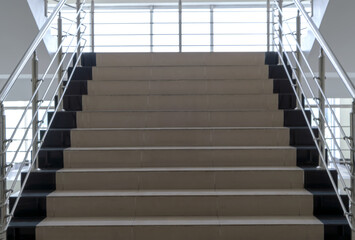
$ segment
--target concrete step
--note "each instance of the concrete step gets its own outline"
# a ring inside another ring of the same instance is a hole
[[[265,65],[257,65],[239,66],[230,65],[226,66],[165,66],[153,67],[149,66],[143,67],[92,67],[92,79],[95,80],[181,80],[185,79],[189,80],[198,79],[209,79],[213,80],[224,79],[267,79],[269,76],[269,67]]]
[[[77,128],[120,128],[124,127],[128,128],[141,127],[282,127],[284,123],[284,115],[283,111],[275,110],[277,111],[85,111],[77,112],[76,117]]]
[[[278,110],[278,95],[271,94],[269,95],[139,95],[105,96],[82,96],[82,107],[84,111],[128,110],[160,110],[158,111],[167,110],[171,111],[178,110],[197,110],[201,111],[212,110],[273,110]]]
[[[157,80],[139,81],[135,80],[123,81],[125,80],[117,81],[88,81],[88,95],[118,95],[125,94],[123,95],[152,94],[273,94],[273,81],[268,79],[249,79],[247,80]]]
[[[195,168],[138,168],[82,169],[61,169],[56,172],[56,190],[149,190],[167,189],[171,190],[180,189],[296,189],[303,188],[304,173],[303,170],[297,167],[257,167]]]
[[[313,195],[309,192],[303,189],[283,190],[274,189],[272,190],[216,190],[175,190],[125,191],[54,191],[47,196],[47,217],[93,217],[154,216],[311,216],[313,213]]]
[[[229,127],[227,128],[140,128],[117,128],[95,129],[91,128],[87,129],[75,129],[71,130],[71,147],[126,147],[131,146],[135,147],[142,146],[288,146],[290,141],[289,128],[235,128]]]
[[[96,62],[96,66],[103,66],[107,67],[120,66],[187,66],[185,65],[194,66],[224,65],[236,64],[237,65],[264,65],[265,61],[265,53],[257,53],[259,52],[251,53],[236,52],[234,53],[97,53],[95,58]]]
[[[128,148],[69,148],[64,151],[64,168],[107,168],[134,167],[132,168],[145,167],[227,167],[260,166],[296,166],[296,148],[288,147],[142,147],[140,148],[134,147]]]
[[[195,240],[199,239],[210,240],[226,240],[237,239],[260,240],[270,239],[277,240],[285,240],[285,234],[288,240],[295,240],[306,239],[319,240],[324,239],[324,228],[322,223],[316,217],[302,216],[294,216],[288,217],[278,216],[264,217],[144,217],[100,218],[47,218],[38,225],[36,231],[36,240],[60,240],[64,239],[71,240],[94,240],[98,239],[113,240],[121,239],[130,240],[182,240]]]

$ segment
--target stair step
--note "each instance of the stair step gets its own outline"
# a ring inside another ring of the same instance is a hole
[[[139,168],[81,169],[61,169],[56,172],[56,189],[59,190],[121,190],[174,189],[276,189],[280,189],[303,188],[304,173],[302,169],[295,167],[252,167],[204,168],[173,168]]]
[[[162,80],[203,79],[211,79],[215,80],[220,79],[267,79],[269,76],[269,67],[264,65],[259,65],[237,66],[230,65],[228,66],[165,66],[153,67],[149,66],[143,67],[123,67],[119,66],[113,67],[93,67],[92,72],[92,76],[93,80]]]
[[[236,239],[261,240],[265,239],[284,240],[286,233],[289,240],[312,239],[323,239],[324,228],[322,223],[314,217],[302,216],[291,217],[276,216],[272,217],[158,217],[104,218],[47,218],[38,225],[36,240],[60,240],[64,239],[73,240],[78,240],[82,239],[89,240],[103,239],[108,240],[114,240],[118,239],[133,240],[159,239],[179,240],[183,239],[190,240],[202,239],[207,240],[227,240]]]
[[[69,148],[64,151],[64,168],[88,168],[133,167],[221,167],[254,166],[296,166],[296,149],[291,147],[143,147],[139,148],[135,147],[129,148]]]
[[[273,81],[268,79],[264,80],[259,80],[250,79],[246,80],[165,80],[139,81],[135,80],[123,81],[88,81],[88,95],[115,95],[126,94],[124,95],[135,94],[273,94]]]
[[[197,110],[201,111],[210,110],[239,110],[243,109],[256,110],[278,110],[278,95],[271,94],[269,95],[229,95],[225,94],[223,95],[145,95],[99,96],[82,96],[82,104],[83,110],[97,110],[101,111],[110,110],[187,110]]]
[[[218,65],[228,65],[232,64],[239,65],[264,65],[265,59],[265,53],[245,53],[238,52],[234,53],[161,53],[96,53],[96,65],[99,66],[166,66],[185,66],[187,65],[191,66],[195,65],[199,66]]]
[[[47,217],[103,217],[136,216],[246,216],[283,216],[312,215],[313,211],[313,195],[305,190],[296,190],[221,190],[165,191],[71,191],[56,191],[48,195],[47,200]]]
[[[71,132],[71,147],[112,147],[143,146],[288,146],[290,139],[288,128],[233,128],[229,127],[227,128],[140,128],[119,128],[95,129],[91,128],[87,129],[73,129]]]
[[[284,115],[283,111],[275,110],[277,111],[83,111],[77,113],[76,123],[78,128],[109,128],[132,127],[282,127],[284,123]]]

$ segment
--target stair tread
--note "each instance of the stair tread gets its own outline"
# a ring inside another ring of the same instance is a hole
[[[142,146],[144,147],[74,147],[66,148],[65,151],[84,151],[82,150],[89,151],[124,151],[129,150],[133,151],[138,150],[281,150],[294,150],[295,148],[296,147],[288,146],[195,146],[197,147],[189,146],[170,146],[146,147]],[[58,148],[44,148],[41,150],[58,150]]]
[[[256,225],[322,225],[321,221],[312,216],[230,216],[204,216],[198,217],[192,216],[182,217],[178,216],[172,217],[135,217],[100,217],[90,218],[82,217],[70,218],[48,217],[39,224],[38,227],[63,226],[124,226],[131,225],[138,226],[142,225],[146,226],[163,225],[167,226],[182,225]]]
[[[146,127],[143,127],[139,128],[76,128],[71,130],[74,131],[114,131],[112,130],[119,131],[133,131],[137,130],[154,131],[175,130],[192,130],[190,131],[197,130],[287,130],[290,128],[284,127],[172,127],[156,128]],[[53,131],[57,131],[61,129],[53,129]]]
[[[198,171],[213,172],[224,171],[228,172],[239,171],[298,171],[303,172],[304,170],[298,167],[284,166],[286,167],[171,167],[149,168],[94,168],[96,169],[88,168],[75,168],[77,169],[66,168],[56,171],[60,173],[83,172],[191,172]],[[49,169],[44,171],[50,171]]]
[[[205,189],[195,189],[193,190],[189,189],[183,190],[180,189],[176,190],[74,190],[57,190],[53,192],[44,192],[30,191],[26,192],[21,195],[23,197],[39,197],[43,196],[54,197],[121,197],[142,197],[149,196],[153,197],[155,196],[164,197],[187,196],[185,197],[194,196],[239,196],[310,196],[313,194],[308,191],[304,189],[250,189],[252,190],[244,189],[220,189],[222,190],[216,189],[207,190]],[[19,194],[12,194],[13,198]]]

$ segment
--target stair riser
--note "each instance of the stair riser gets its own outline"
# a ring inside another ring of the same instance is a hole
[[[273,82],[270,80],[199,80],[184,80],[176,81],[172,80],[166,81],[153,81],[88,81],[88,95],[118,95],[122,94],[126,95],[133,94],[273,94]]]
[[[135,147],[142,146],[287,146],[289,143],[289,130],[285,128],[281,128],[279,129],[244,129],[208,130],[186,130],[182,129],[170,130],[117,130],[113,129],[109,130],[71,130],[71,147],[127,147],[131,146]]]
[[[201,111],[206,110],[246,110],[257,109],[274,110],[278,110],[278,95],[169,95],[154,95],[151,96],[141,95],[135,96],[82,96],[82,104],[83,110],[97,110],[101,111],[110,110],[197,110]]]
[[[279,216],[312,215],[313,210],[312,206],[313,198],[311,194],[307,196],[260,196],[256,195],[242,196],[225,196],[221,195],[217,196],[146,196],[98,197],[61,197],[49,196],[47,199],[47,217],[107,217],[130,216],[227,216]]]
[[[213,80],[220,79],[267,79],[269,75],[269,66],[190,66],[186,67],[182,66],[180,67],[93,67],[92,72],[93,76],[93,80],[179,80],[186,79],[190,80],[195,79],[209,79]]]
[[[282,127],[284,119],[282,111],[256,112],[84,112],[77,112],[77,124],[78,128],[118,128],[163,127],[238,127]]]
[[[260,150],[256,149],[244,150],[183,150],[138,150],[131,150],[111,151],[107,150],[101,151],[100,150],[92,151],[79,150],[75,151],[68,150],[64,151],[64,168],[83,168],[138,167],[202,167],[255,166],[296,166],[296,149],[278,150]]]
[[[255,171],[251,170],[249,171],[201,171],[175,172],[171,171],[159,172],[80,172],[73,173],[63,172],[57,172],[56,177],[56,190],[117,190],[124,189],[128,190],[149,189],[261,189],[265,188],[270,189],[303,188],[303,173],[301,170],[297,171],[293,170],[285,171]]]
[[[199,239],[210,240],[229,240],[236,239],[236,235],[239,239],[258,240],[268,239],[279,240],[285,240],[286,235],[288,240],[313,239],[324,239],[322,224],[316,225],[306,225],[308,224],[292,225],[285,224],[279,225],[255,225],[249,224],[235,226],[231,225],[223,225],[215,224],[191,226],[188,225],[168,226],[161,225],[157,226],[151,226],[148,221],[145,226],[135,226],[129,225],[117,227],[118,226],[111,226],[83,227],[79,226],[61,227],[38,227],[36,230],[36,240],[61,240],[65,239],[70,240],[95,240],[99,239],[112,240],[122,239],[129,240],[168,240],[195,240]]]
[[[115,53],[105,54],[96,53],[96,66],[184,66],[188,65],[191,66],[195,65],[199,66],[218,65],[264,65],[265,53],[215,53],[212,55],[209,53],[161,53],[157,54],[153,53],[140,53],[136,54],[128,53]]]

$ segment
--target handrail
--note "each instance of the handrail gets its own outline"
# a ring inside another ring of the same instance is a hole
[[[314,22],[309,16],[306,11],[304,7],[301,3],[300,0],[293,0],[298,9],[307,22],[311,29],[315,37],[318,41],[320,45],[323,49],[325,53],[328,57],[330,61],[339,75],[342,81],[349,92],[351,94],[352,98],[355,98],[355,87],[354,85],[347,74],[337,58],[322,35],[319,30],[316,26]]]
[[[67,1],[68,0],[61,0],[53,11],[50,16],[46,21],[35,38],[32,42],[30,46],[25,53],[4,85],[0,92],[0,102],[3,102],[6,98],[11,89],[15,83],[16,80],[19,76],[27,63],[31,57],[33,53],[41,42],[54,20],[57,15]]]
[[[61,102],[75,71],[76,67],[80,65],[79,62],[87,41],[83,36],[87,27],[82,21],[86,13],[85,9],[86,0],[77,0],[75,20],[70,23],[68,29],[62,30],[63,25],[61,13],[66,5],[67,0],[60,0],[26,51],[1,90],[0,95],[0,205],[0,240],[6,239],[6,233],[20,199],[28,178],[32,170],[38,169],[38,157],[40,149],[48,132],[54,117],[59,110],[62,110]],[[13,87],[19,78],[20,74],[25,70],[25,66],[31,62],[32,57],[32,93],[28,99],[22,114],[16,122],[10,137],[6,138],[6,120],[4,103]],[[53,25],[56,17],[58,17],[57,28],[58,32],[57,41],[57,49],[53,54],[39,77],[37,52],[40,44],[49,30]],[[11,211],[9,208],[9,202],[11,195],[14,191],[15,187],[19,182],[22,171],[29,162],[30,167],[26,174],[24,179],[21,179],[21,185],[18,196],[16,194]],[[6,156],[13,145],[10,144],[15,140],[15,136],[20,143],[14,145],[16,149],[10,161],[7,161]],[[52,117],[43,131],[40,129],[43,125],[46,117],[53,104],[55,105]],[[10,187],[6,186],[7,182],[6,180],[12,170],[15,176]],[[29,146],[25,145],[25,150],[22,150],[27,137],[32,128],[32,135]],[[54,71],[47,85],[43,84],[47,76],[50,71]],[[30,121],[25,123],[26,115],[32,110],[32,117]],[[75,35],[66,34],[64,36],[62,32],[71,31],[73,27],[75,31]],[[44,114],[39,121],[40,109],[44,109]],[[73,64],[70,76],[65,77],[69,72],[70,64]],[[17,158],[19,152],[23,152],[25,157]],[[18,160],[19,167],[15,169],[14,164]],[[54,93],[50,92],[51,87],[55,87]],[[56,96],[58,98],[57,105],[54,104]],[[32,161],[28,161],[28,156],[32,156]],[[38,97],[40,90],[43,90],[42,95]],[[44,100],[49,98],[48,105]],[[67,46],[65,40],[70,40]],[[54,66],[57,59],[58,66]],[[20,134],[18,129],[23,129]],[[64,80],[68,83],[64,86]],[[25,124],[25,128],[20,125]],[[75,52],[71,51],[74,47]],[[57,77],[58,82],[54,81]],[[21,137],[17,136],[19,133]]]
[[[327,172],[329,179],[344,215],[353,234],[355,233],[355,139],[355,89],[354,85],[328,44],[311,18],[306,11],[300,0],[293,0],[294,10],[296,10],[296,31],[291,27],[289,23],[292,18],[287,17],[283,9],[283,0],[273,0],[274,2],[272,6],[273,18],[277,18],[278,22],[272,24],[274,34],[273,43],[276,47],[279,58],[279,63],[283,66],[292,89],[296,97],[297,105],[297,109],[301,110],[303,114],[316,148],[319,154],[319,159],[318,166]],[[340,122],[327,96],[325,89],[326,72],[325,65],[325,57],[327,57],[339,76],[353,100],[352,106],[352,112],[350,115],[350,137],[344,130],[345,126]],[[301,17],[305,20],[306,26],[314,35],[316,40],[320,46],[320,55],[318,59],[318,74],[316,74],[309,60],[303,52],[301,45]],[[333,169],[337,172],[339,184],[334,180],[330,170]],[[337,189],[341,187],[349,201],[345,201]],[[306,110],[310,112],[311,117],[314,121],[315,125],[307,118]],[[301,96],[306,96],[306,91],[314,101],[312,105],[308,98]],[[346,182],[344,175],[350,176],[350,184]],[[344,153],[344,151],[349,151],[351,160]],[[317,137],[313,131],[314,127],[318,130]],[[340,129],[336,135],[334,128]],[[305,76],[308,70],[311,76]],[[344,146],[340,145],[340,140],[344,142]],[[328,112],[324,111],[328,107]],[[328,149],[328,155],[325,153]]]

